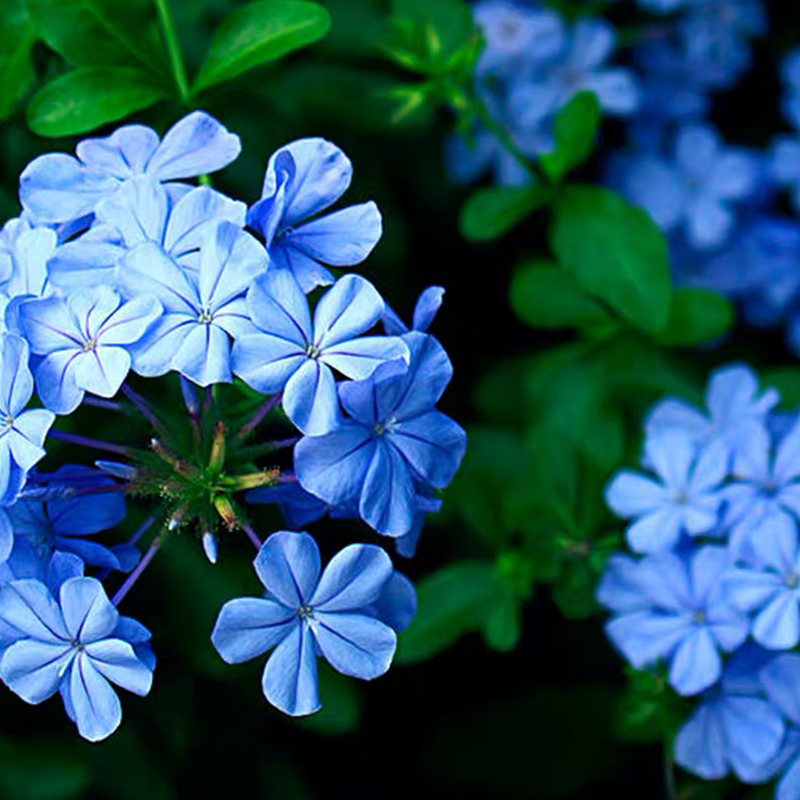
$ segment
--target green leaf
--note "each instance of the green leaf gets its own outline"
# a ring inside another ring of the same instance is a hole
[[[687,717],[687,701],[671,690],[664,674],[656,671],[640,671],[627,666],[628,687],[620,697],[614,720],[614,731],[624,740],[642,742],[672,740],[677,729]]]
[[[233,78],[255,67],[277,59],[290,52],[308,45],[322,38],[328,31],[331,22],[329,13],[319,4],[302,0],[260,0],[239,8],[224,20],[214,34],[208,53],[193,86],[193,92],[198,92],[208,87]]]
[[[501,652],[509,652],[515,648],[521,636],[521,615],[518,601],[508,589],[497,593],[495,601],[490,608],[484,621],[483,630],[484,639],[488,647]]]
[[[660,342],[668,346],[693,346],[717,339],[730,329],[734,322],[735,316],[734,307],[731,301],[721,295],[707,290],[685,287],[680,287],[673,292],[668,321],[664,330],[658,332],[655,337]]]
[[[24,0],[9,0],[0,16],[0,120],[6,119],[13,111],[17,103],[26,92],[34,76],[31,52],[36,37],[29,20]]]
[[[539,162],[547,174],[555,181],[559,181],[571,170],[578,166],[589,157],[593,149],[601,116],[600,105],[593,92],[584,91],[577,94],[558,114],[555,120],[554,127],[556,146],[553,152],[541,155]]]
[[[429,55],[446,60],[467,44],[475,30],[471,8],[462,0],[392,0],[392,13],[393,17],[413,23],[417,30],[424,38],[423,46],[429,49]]]
[[[469,197],[461,209],[459,224],[462,235],[467,239],[473,241],[485,241],[500,237],[514,227],[533,211],[549,202],[552,196],[551,191],[544,187],[534,185],[523,187],[490,187],[477,189]]]
[[[522,321],[534,327],[549,328],[575,327],[580,328],[608,328],[613,332],[619,325],[604,308],[581,289],[574,274],[550,262],[535,261],[521,265],[512,278],[509,294],[511,307]]]
[[[0,796],[8,800],[71,800],[85,795],[91,780],[91,773],[89,766],[81,756],[81,751],[71,745],[52,746],[18,738],[13,741],[3,738],[0,742]]]
[[[102,125],[119,120],[132,113],[148,107],[166,96],[163,87],[155,84],[149,76],[136,69],[124,67],[86,67],[71,71],[53,80],[40,89],[31,100],[27,110],[27,120],[32,131],[42,136],[57,137],[88,132]]]
[[[140,66],[161,75],[167,69],[164,51],[159,35],[152,3],[144,0],[27,0],[32,20],[43,40],[73,66]]]
[[[668,322],[671,295],[670,276],[666,242],[661,232],[646,212],[633,206],[617,195],[607,190],[591,186],[569,186],[560,196],[555,206],[555,217],[550,233],[552,249],[561,263],[573,271],[584,290],[606,302],[633,324],[647,331],[659,332]]]
[[[796,410],[800,404],[800,369],[792,366],[783,366],[764,371],[761,377],[760,384],[762,388],[773,387],[778,390],[781,399],[779,408],[790,410]]]
[[[491,612],[506,589],[500,582],[491,563],[478,561],[465,561],[452,564],[422,580],[417,586],[418,606],[416,617],[408,629],[400,634],[396,662],[401,663],[412,663],[429,658],[451,646],[465,633],[483,628]]]

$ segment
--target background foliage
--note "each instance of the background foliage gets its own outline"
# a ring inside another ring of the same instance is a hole
[[[457,369],[442,410],[470,426],[468,457],[412,563],[402,565],[419,587],[420,617],[401,640],[397,667],[375,684],[355,686],[330,673],[321,673],[323,712],[304,722],[291,721],[268,707],[255,692],[257,665],[225,668],[207,638],[220,603],[253,587],[246,549],[211,567],[192,541],[172,540],[147,577],[154,589],[130,595],[130,614],[150,621],[160,654],[157,683],[148,701],[127,700],[125,728],[100,747],[78,741],[57,703],[30,710],[8,692],[0,694],[0,799],[55,800],[84,797],[151,798],[226,795],[273,798],[400,798],[414,791],[461,798],[662,797],[662,738],[683,715],[657,680],[637,675],[627,688],[620,661],[605,639],[592,593],[606,557],[621,542],[620,526],[603,506],[602,490],[611,472],[637,457],[642,414],[651,402],[666,392],[697,400],[709,366],[737,358],[755,360],[791,401],[800,401],[800,371],[791,365],[779,335],[740,335],[728,300],[703,291],[671,288],[664,239],[646,215],[597,185],[592,154],[600,121],[595,98],[579,94],[558,118],[556,152],[539,163],[537,179],[529,188],[455,188],[445,177],[441,143],[454,124],[476,111],[464,89],[477,45],[468,8],[457,0],[327,0],[318,4],[289,0],[172,2],[174,27],[165,31],[162,0],[6,0],[0,22],[0,206],[5,218],[17,215],[16,177],[37,153],[73,148],[76,135],[100,131],[128,116],[163,130],[189,108],[201,106],[243,137],[243,156],[216,180],[221,190],[256,199],[267,155],[286,141],[316,134],[336,141],[351,157],[357,170],[351,200],[375,199],[385,218],[385,237],[363,269],[406,318],[420,289],[435,283],[448,289],[434,332],[445,344]],[[744,90],[758,107],[776,108],[777,81],[757,67],[775,41],[766,41]],[[735,797],[734,789],[685,779],[680,797]],[[800,11],[782,8],[773,30],[800,31]],[[328,524],[330,552],[341,543],[347,522]],[[264,516],[262,530],[278,529],[280,520]],[[748,112],[743,130],[758,120]],[[174,50],[179,40],[186,69]]]

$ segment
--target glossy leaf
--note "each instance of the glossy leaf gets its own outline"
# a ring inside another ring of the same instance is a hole
[[[593,150],[601,115],[599,102],[593,92],[579,92],[558,114],[554,123],[554,131],[556,146],[553,152],[542,155],[539,160],[540,165],[553,180],[559,181],[570,171],[587,159]]]
[[[31,52],[36,37],[28,16],[24,0],[10,0],[3,8],[3,12],[0,16],[0,120],[6,119],[13,111],[17,103],[26,92],[34,76]]]
[[[681,287],[673,292],[668,321],[665,329],[656,335],[657,341],[670,346],[692,346],[716,340],[729,330],[734,323],[735,315],[733,303],[722,295],[706,290],[687,287]]]
[[[462,235],[467,239],[473,241],[485,241],[500,237],[518,224],[534,210],[543,206],[551,199],[551,192],[545,187],[534,185],[522,187],[488,187],[475,190],[466,201],[461,210],[459,224]]]

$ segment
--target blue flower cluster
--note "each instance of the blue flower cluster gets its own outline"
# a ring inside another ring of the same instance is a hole
[[[443,290],[435,286],[422,294],[411,331],[385,303],[373,285],[355,273],[336,278],[331,270],[363,262],[382,236],[381,215],[372,201],[329,212],[351,183],[352,165],[340,148],[322,139],[302,139],[280,148],[269,160],[260,199],[250,207],[209,187],[185,182],[225,167],[240,154],[239,139],[204,112],[192,112],[162,136],[141,125],[126,125],[107,137],[81,141],[74,156],[55,152],[35,159],[19,178],[22,215],[3,226],[0,238],[0,679],[25,702],[38,703],[59,692],[81,736],[96,742],[114,732],[121,720],[120,702],[112,684],[142,696],[149,692],[155,663],[148,630],[116,609],[168,534],[184,524],[187,506],[157,508],[128,542],[109,544],[93,538],[123,523],[128,493],[157,503],[166,497],[213,498],[197,517],[204,550],[213,563],[218,558],[213,520],[246,532],[258,549],[255,565],[265,596],[232,600],[221,611],[211,639],[223,659],[234,664],[275,648],[265,668],[263,690],[270,703],[290,715],[308,714],[318,709],[316,658],[322,657],[343,674],[371,680],[388,670],[396,647],[396,634],[410,623],[416,604],[414,589],[379,546],[355,544],[345,548],[321,571],[319,549],[308,533],[281,531],[262,541],[228,498],[231,491],[251,489],[249,500],[279,504],[289,527],[301,528],[325,515],[363,519],[377,533],[396,538],[400,553],[412,555],[425,514],[439,510],[438,495],[457,471],[467,443],[463,429],[435,408],[453,373],[442,344],[426,332],[441,303]],[[131,374],[151,378],[178,372],[196,450],[202,451],[202,415],[217,402],[212,387],[239,381],[243,391],[264,395],[263,404],[233,444],[246,438],[279,403],[301,437],[266,444],[263,452],[294,445],[293,470],[263,470],[239,477],[223,473],[225,421],[213,422],[208,467],[195,466],[158,439],[138,462],[135,449],[57,430],[56,420],[86,404],[120,410],[119,394],[163,434],[164,428],[147,402],[128,383]],[[49,473],[38,470],[48,436],[131,456],[132,463],[98,461],[95,468],[66,464]],[[172,477],[163,482],[147,471],[155,458]],[[160,528],[143,556],[137,543],[154,525]],[[122,574],[124,580],[110,600],[104,584]],[[202,402],[195,387],[207,387]]]
[[[605,629],[613,644],[635,669],[665,669],[668,682],[679,695],[697,697],[697,708],[678,733],[674,744],[676,762],[704,779],[719,779],[731,772],[746,783],[763,783],[780,774],[776,796],[779,800],[800,797],[800,711],[797,688],[800,683],[800,656],[792,652],[800,643],[800,417],[774,411],[780,397],[773,388],[760,393],[756,375],[745,365],[736,364],[719,369],[710,379],[704,412],[675,398],[658,403],[647,417],[642,471],[622,471],[611,479],[605,500],[617,516],[629,521],[626,537],[636,556],[617,554],[610,559],[598,589],[597,599],[614,614]]]

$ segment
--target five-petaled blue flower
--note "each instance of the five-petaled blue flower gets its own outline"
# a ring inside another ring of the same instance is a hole
[[[730,605],[723,590],[722,579],[730,564],[727,550],[722,547],[706,546],[685,557],[671,551],[646,556],[637,567],[634,588],[641,596],[641,604],[632,603],[606,625],[607,635],[633,666],[639,669],[654,665],[661,659],[669,664],[669,683],[682,695],[695,695],[713,685],[723,672],[720,651],[731,652],[743,643],[749,631],[749,620],[744,612],[738,611]]]
[[[230,222],[220,221],[206,236],[201,247],[199,272],[195,274],[170,258],[161,247],[153,243],[142,243],[126,254],[118,272],[119,284],[124,295],[132,297],[149,294],[159,298],[165,313],[133,349],[135,372],[147,377],[154,377],[175,370],[201,386],[231,382],[231,339],[255,330],[245,302],[245,291],[267,268],[267,256],[254,238]]]
[[[393,536],[408,534],[414,526],[419,509],[418,495],[423,487],[442,488],[448,484],[457,470],[466,447],[466,435],[462,428],[434,407],[452,377],[452,366],[441,345],[430,335],[413,332],[404,337],[411,353],[411,364],[406,372],[396,363],[387,364],[366,380],[343,383],[340,388],[341,401],[350,418],[343,421],[339,428],[324,436],[305,436],[295,447],[295,470],[302,487],[334,507],[357,500],[361,517],[378,532]]]
[[[129,181],[142,179],[160,182],[169,182],[217,171],[236,159],[241,149],[239,137],[230,133],[216,120],[204,112],[195,111],[178,121],[161,139],[152,129],[139,125],[125,125],[106,138],[82,140],[76,148],[77,158],[63,153],[51,153],[38,157],[27,166],[20,176],[20,199],[25,209],[36,222],[46,224],[71,222],[90,217],[99,202],[113,195]]]
[[[55,418],[52,412],[44,409],[25,409],[33,394],[34,381],[28,365],[29,352],[27,343],[19,337],[9,334],[0,334],[0,341],[0,431],[0,504],[10,504],[24,484],[29,470],[45,456],[44,440]]]
[[[19,323],[33,353],[41,358],[35,369],[36,386],[40,399],[47,408],[59,414],[69,414],[80,405],[86,392],[108,398],[115,395],[127,376],[132,362],[131,349],[160,316],[162,311],[160,303],[152,296],[143,295],[124,302],[118,293],[105,285],[61,297],[53,297],[31,300],[22,304],[19,310]]]
[[[321,707],[318,692],[316,659],[319,654],[341,673],[366,680],[378,677],[389,669],[396,647],[395,629],[375,616],[373,608],[388,585],[394,591],[392,562],[383,550],[373,545],[350,545],[338,553],[322,572],[319,551],[313,538],[306,533],[277,532],[266,540],[254,562],[255,569],[266,590],[265,598],[236,598],[223,606],[212,634],[212,643],[227,663],[238,663],[254,658],[273,648],[264,670],[262,685],[266,699],[285,713],[295,716],[310,714]]]
[[[45,584],[31,579],[12,581],[0,590],[0,620],[24,636],[7,647],[0,660],[0,677],[8,687],[28,703],[38,704],[60,691],[67,714],[76,723],[80,735],[91,741],[103,740],[118,727],[121,721],[121,705],[112,683],[141,696],[147,695],[151,687],[154,662],[147,646],[151,634],[134,620],[121,617],[108,599],[101,583],[94,578],[74,577],[63,582],[57,600]]]
[[[333,283],[333,277],[323,264],[338,267],[355,265],[364,260],[376,245],[382,233],[381,215],[375,203],[370,201],[321,216],[317,216],[340,198],[349,187],[352,176],[352,163],[338,147],[320,137],[296,140],[277,151],[270,157],[265,175],[261,199],[251,207],[248,213],[248,224],[263,236],[273,267],[290,270],[305,293],[318,286]]]
[[[728,473],[728,459],[724,447],[716,442],[698,452],[697,444],[686,434],[679,431],[673,433],[664,433],[647,441],[645,451],[645,464],[653,469],[661,481],[630,471],[623,471],[616,475],[606,491],[606,502],[619,517],[635,519],[627,530],[628,542],[633,550],[643,553],[653,552],[674,547],[678,542],[682,533],[697,535],[711,532],[718,524],[718,512],[722,499],[720,485]]]
[[[247,296],[247,308],[259,332],[238,338],[233,349],[233,369],[236,375],[262,394],[272,394],[283,391],[283,406],[289,419],[306,435],[317,436],[329,433],[338,425],[341,418],[333,369],[350,378],[365,379],[378,367],[389,360],[408,360],[408,348],[400,338],[385,336],[359,336],[379,321],[384,310],[383,300],[372,285],[360,276],[348,275],[341,278],[319,299],[312,319],[307,299],[290,271],[272,268],[252,286]]]

